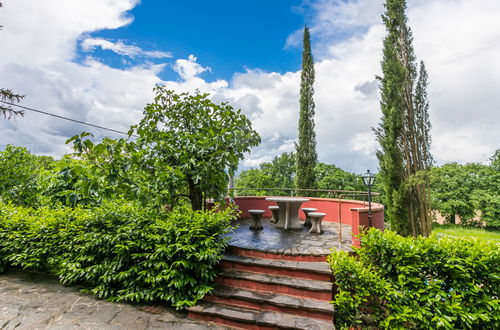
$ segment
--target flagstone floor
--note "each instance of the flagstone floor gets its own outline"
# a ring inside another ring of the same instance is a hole
[[[288,255],[325,255],[329,254],[332,248],[338,249],[339,247],[343,250],[348,251],[352,251],[351,244],[351,226],[342,224],[342,241],[340,246],[339,242],[339,224],[332,222],[323,222],[322,226],[324,231],[323,234],[308,234],[309,228],[304,227],[298,230],[285,230],[281,228],[276,228],[274,223],[270,223],[270,219],[262,219],[264,230],[253,230],[249,229],[251,219],[243,219],[235,223],[239,227],[229,235],[230,239],[229,245],[240,248],[256,250]]]
[[[0,329],[4,330],[17,329],[31,330],[36,329],[59,329],[63,330],[82,329],[125,329],[129,330],[140,329],[175,329],[192,330],[215,329],[227,329],[226,327],[211,325],[187,319],[186,315],[161,306],[143,306],[108,302],[90,295],[80,293],[78,287],[66,287],[59,283],[57,278],[45,274],[20,271],[11,271],[0,275]]]

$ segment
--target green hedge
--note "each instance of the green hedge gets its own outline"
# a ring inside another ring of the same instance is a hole
[[[93,209],[69,208],[51,209],[47,208],[29,209],[0,203],[0,272],[11,267],[56,274],[64,284],[83,284],[89,292],[112,301],[144,302],[163,300],[178,308],[192,305],[212,289],[211,285],[216,275],[214,267],[219,261],[226,246],[226,240],[223,236],[230,229],[230,221],[236,216],[233,209],[222,211],[194,212],[186,207],[161,215],[128,202],[107,202]]]
[[[373,326],[382,328],[461,329],[500,329],[500,304],[499,300],[500,278],[500,246],[488,241],[469,239],[439,238],[435,236],[428,238],[402,237],[391,231],[381,232],[373,228],[361,238],[362,248],[356,250],[356,255],[352,256],[342,251],[334,251],[329,257],[329,262],[336,280],[337,294],[333,301],[336,323],[339,328]]]

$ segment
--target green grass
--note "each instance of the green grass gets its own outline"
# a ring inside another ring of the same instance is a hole
[[[475,228],[465,227],[460,225],[446,224],[445,225],[433,224],[433,233],[443,234],[446,235],[458,237],[474,237],[482,239],[491,240],[500,243],[500,231],[490,230],[479,228]]]

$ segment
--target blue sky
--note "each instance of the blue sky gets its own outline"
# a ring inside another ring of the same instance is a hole
[[[208,80],[223,79],[229,80],[235,72],[244,72],[246,68],[258,68],[265,71],[282,73],[299,70],[301,63],[301,47],[286,45],[287,39],[293,31],[303,28],[305,23],[304,10],[300,0],[286,1],[252,0],[248,1],[217,0],[219,1],[144,1],[129,12],[134,18],[132,23],[118,29],[97,31],[89,34],[92,37],[113,40],[126,40],[128,44],[132,44],[144,49],[153,50],[169,50],[175,58],[183,58],[195,53],[202,65],[210,65],[211,71],[203,73],[203,77]],[[129,60],[129,64],[124,64],[119,56],[108,50],[97,50],[92,53],[103,62],[114,67],[124,67],[137,64],[139,60]],[[177,79],[177,74],[168,66],[159,76],[163,79]],[[88,54],[80,49],[79,60]],[[159,64],[162,59],[150,60]]]
[[[301,33],[305,23],[310,27],[316,73],[315,90],[317,147],[319,160],[358,173],[377,169],[376,151],[379,147],[372,130],[380,120],[378,85],[375,76],[379,74],[383,39],[386,32],[381,20],[384,0],[304,0],[200,1],[76,0],[2,0],[4,7],[0,9],[0,23],[5,27],[0,33],[0,85],[27,96],[21,104],[56,114],[123,131],[140,120],[144,106],[152,101],[155,83],[180,92],[199,90],[209,94],[214,102],[228,102],[243,111],[262,138],[262,143],[251,151],[241,163],[242,168],[254,167],[284,152],[293,151],[297,133],[301,53]],[[415,51],[418,58],[424,60],[428,69],[432,151],[437,164],[449,162],[485,162],[500,146],[499,113],[500,91],[500,0],[409,0],[407,13],[414,36]],[[0,149],[9,143],[26,147],[35,153],[58,157],[72,150],[64,143],[70,136],[89,130],[99,139],[111,133],[91,129],[34,113],[26,113],[25,117],[14,120],[0,120]]]

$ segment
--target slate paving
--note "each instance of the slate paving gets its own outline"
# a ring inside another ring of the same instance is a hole
[[[237,222],[238,228],[229,234],[230,238],[229,245],[241,248],[263,251],[268,251],[272,253],[290,255],[299,255],[303,254],[312,255],[325,255],[329,254],[331,248],[339,248],[339,224],[332,222],[323,222],[322,227],[324,231],[322,234],[308,234],[309,228],[304,226],[300,229],[290,230],[286,230],[282,228],[278,228],[268,219],[262,219],[263,230],[251,230],[249,227],[251,223],[251,219],[242,219]],[[342,240],[341,249],[347,251],[352,251],[351,226],[342,224]]]
[[[184,315],[164,306],[138,306],[134,305],[108,302],[89,295],[80,293],[77,287],[67,287],[60,284],[56,278],[46,274],[18,271],[11,271],[0,275],[0,330],[23,329],[49,329],[53,330],[92,329],[109,330],[118,329],[181,329],[190,330],[213,329],[229,329],[224,327],[201,323],[190,320]]]

